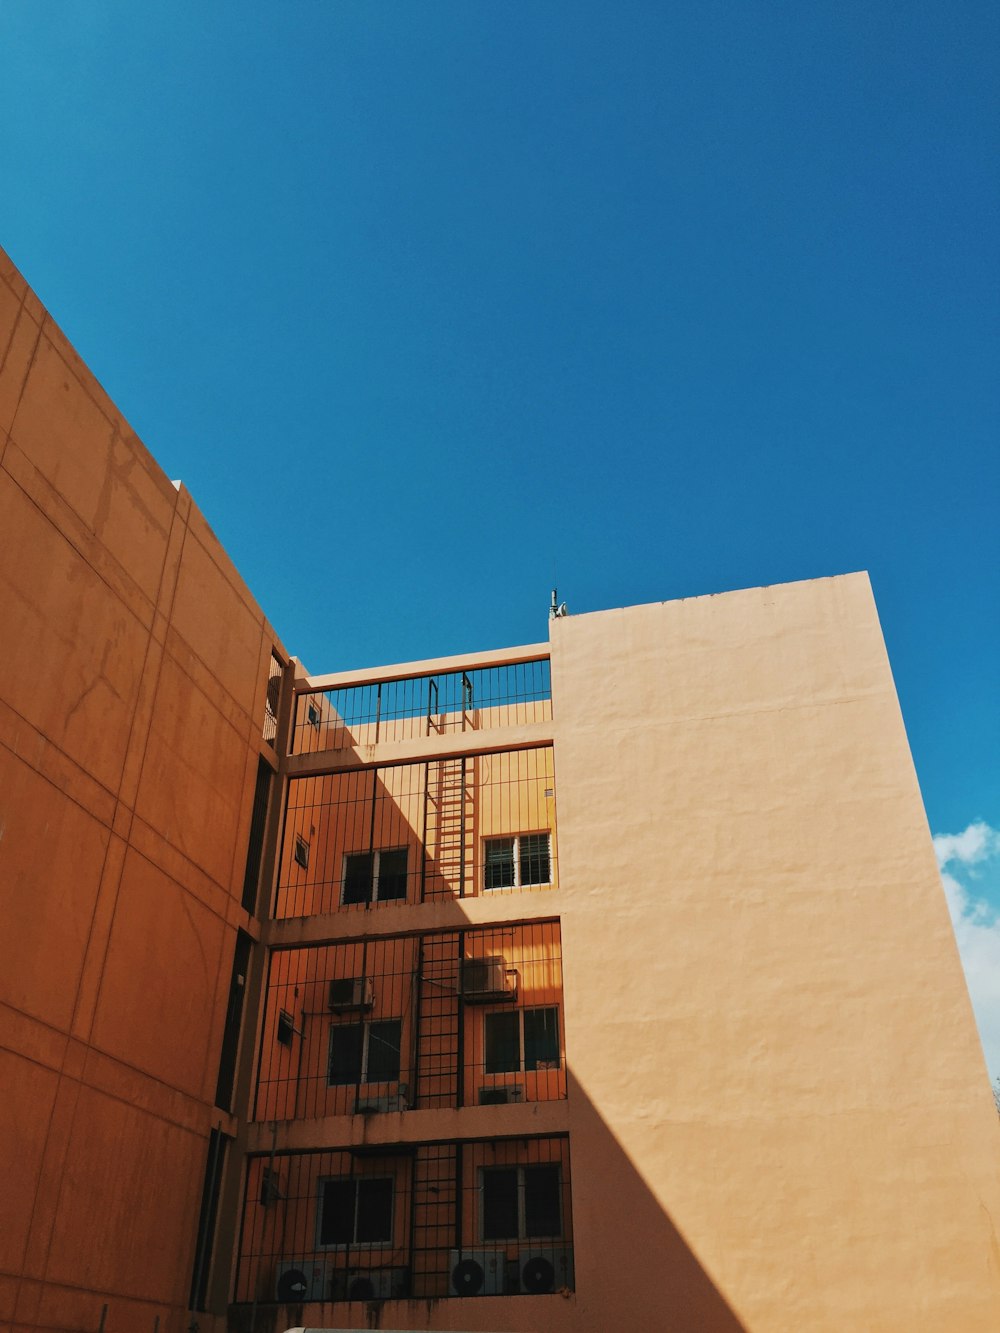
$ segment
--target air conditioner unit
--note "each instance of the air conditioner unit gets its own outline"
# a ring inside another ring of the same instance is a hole
[[[280,1261],[276,1273],[276,1299],[283,1304],[301,1304],[306,1302],[325,1301],[329,1299],[329,1270],[326,1260],[306,1259],[288,1259]]]
[[[406,1085],[401,1085],[397,1092],[389,1094],[370,1096],[363,1094],[357,1096],[354,1109],[355,1114],[370,1114],[392,1112],[400,1112],[409,1109],[409,1105]]]
[[[487,1087],[480,1087],[478,1095],[479,1105],[491,1105],[515,1103],[523,1101],[523,1088],[519,1085],[510,1084]]]
[[[559,1291],[563,1288],[574,1290],[573,1250],[565,1247],[534,1247],[529,1250],[522,1250],[518,1258],[519,1285],[522,1292],[534,1294]]]
[[[517,1002],[517,972],[513,969],[508,969],[502,956],[481,958],[467,958],[462,960],[461,975],[461,995],[467,1003]]]
[[[328,1007],[331,1011],[338,1012],[354,1010],[371,1010],[374,1002],[374,986],[372,977],[357,977],[353,978],[334,979],[329,982]]]
[[[505,1293],[506,1287],[506,1251],[502,1249],[486,1250],[451,1250],[449,1258],[451,1293],[460,1296],[496,1295]]]
[[[358,1268],[333,1272],[331,1299],[335,1301],[364,1301],[394,1299],[405,1299],[409,1291],[409,1269],[404,1267],[366,1269]]]

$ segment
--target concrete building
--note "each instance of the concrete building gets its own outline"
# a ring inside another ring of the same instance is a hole
[[[312,678],[287,653],[184,488],[167,480],[6,259],[0,264],[0,880],[6,919],[0,980],[0,1329],[175,1333],[313,1327],[463,1330],[969,1331],[1000,1327],[1000,1135],[868,580],[863,574],[550,620],[544,644]]]

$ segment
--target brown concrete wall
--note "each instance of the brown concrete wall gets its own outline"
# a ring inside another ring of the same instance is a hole
[[[569,618],[551,626],[563,897],[563,941],[579,1328],[746,1329],[883,1333],[1000,1328],[1000,1275],[994,1219],[1000,1216],[1000,1135],[867,577],[852,576]]]
[[[146,451],[11,265],[0,254],[0,885],[4,906],[0,970],[0,1180],[0,1329],[96,1329],[107,1302],[107,1333],[184,1329],[208,1129],[230,1121],[212,1107],[236,928],[255,929],[239,906],[273,632],[186,491],[175,488]]]

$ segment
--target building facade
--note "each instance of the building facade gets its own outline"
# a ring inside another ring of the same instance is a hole
[[[1000,1318],[1000,1264],[991,1218],[1000,1212],[1000,1135],[868,580],[861,574],[550,620],[546,643],[316,678],[290,657],[184,489],[165,478],[7,260],[0,269],[0,608],[7,646],[0,691],[0,881],[9,922],[0,997],[5,1189],[0,1192],[0,1328],[114,1333],[335,1328],[534,1330],[994,1330]]]

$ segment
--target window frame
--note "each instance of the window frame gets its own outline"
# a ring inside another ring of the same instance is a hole
[[[310,842],[304,835],[296,832],[293,847],[293,862],[300,867],[304,869],[308,869],[310,857]]]
[[[546,1004],[513,1008],[508,1007],[485,1010],[483,1016],[483,1075],[495,1078],[508,1074],[518,1074],[522,1075],[552,1072],[552,1062],[542,1062],[549,1064],[549,1068],[541,1067],[537,1061],[532,1069],[527,1068],[526,1059],[525,1026],[525,1015],[529,1013],[538,1013],[548,1010],[554,1011],[556,1030],[555,1037],[556,1047],[555,1070],[561,1069],[563,1062],[559,1008],[559,1004]],[[489,1069],[488,1052],[487,1025],[490,1019],[499,1016],[510,1016],[516,1014],[518,1019],[519,1064],[516,1069]]]
[[[480,1243],[484,1245],[517,1244],[548,1244],[565,1242],[564,1178],[561,1161],[547,1162],[498,1164],[479,1166],[479,1190],[478,1223]],[[516,1193],[518,1232],[517,1236],[499,1237],[486,1237],[486,1196],[485,1183],[488,1173],[516,1170]],[[526,1218],[527,1214],[525,1173],[540,1169],[550,1169],[556,1172],[556,1196],[558,1204],[558,1232],[539,1236],[527,1234]]]
[[[363,906],[376,903],[406,903],[409,899],[410,883],[409,843],[394,846],[344,852],[341,878],[339,907]],[[404,875],[407,889],[401,897],[381,898],[379,894],[382,854],[405,852],[406,864]],[[346,898],[348,875],[348,863],[352,857],[367,857],[372,856],[371,897],[355,902],[348,902]]]
[[[329,1089],[347,1087],[378,1087],[399,1083],[402,1072],[403,1032],[403,1017],[384,1017],[355,1019],[350,1022],[331,1022],[327,1043],[326,1084]],[[374,1079],[368,1078],[368,1071],[371,1030],[372,1024],[395,1023],[399,1030],[399,1041],[397,1074],[393,1077]],[[332,1065],[334,1034],[339,1029],[357,1028],[360,1025],[362,1029],[361,1058],[358,1078],[334,1082],[330,1077]]]
[[[548,887],[553,885],[552,829],[523,830],[516,833],[494,834],[483,837],[482,876],[482,889],[484,893],[506,892],[528,889]],[[547,845],[548,879],[524,882],[521,871],[522,862],[521,851],[521,840],[525,838],[545,837]],[[513,859],[514,883],[510,884],[491,886],[487,885],[488,869],[488,856],[487,849],[490,843],[513,842]]]
[[[396,1196],[396,1177],[390,1173],[374,1175],[333,1175],[320,1177],[317,1182],[317,1206],[315,1228],[316,1250],[324,1252],[342,1252],[358,1250],[369,1251],[392,1249],[394,1245]],[[388,1180],[391,1186],[389,1206],[389,1234],[387,1238],[369,1241],[357,1241],[360,1194],[360,1186],[365,1183]],[[334,1183],[350,1183],[354,1185],[354,1196],[352,1238],[346,1242],[322,1242],[325,1184]]]

